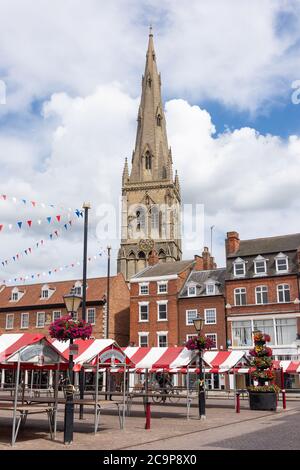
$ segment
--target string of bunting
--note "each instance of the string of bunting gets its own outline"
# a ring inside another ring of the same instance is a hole
[[[76,267],[81,265],[82,263],[81,261],[78,261],[62,266],[56,268],[48,269],[42,272],[33,274],[29,274],[24,276],[19,276],[11,278],[7,280],[3,280],[1,281],[3,285],[19,282],[25,282],[28,280],[36,280],[42,278],[40,277],[50,276],[62,271],[69,269],[72,269]],[[97,259],[103,255],[106,251],[104,248],[102,251],[97,253],[97,255],[90,256],[87,258],[87,262],[90,263],[97,260]]]
[[[76,209],[68,208],[63,205],[57,204],[59,205],[50,204],[42,202],[40,202],[26,198],[19,198],[5,194],[0,194],[0,200],[8,202],[19,203],[23,206],[29,208],[27,207],[34,208],[38,208],[40,207],[44,209],[48,207],[50,207],[53,209],[59,209],[68,212],[74,212],[80,209]]]
[[[65,217],[60,214],[54,216],[48,216],[44,218],[40,218],[34,221],[32,219],[24,221],[25,220],[20,220],[13,224],[6,224],[0,223],[0,232],[4,232],[7,228],[10,232],[14,227],[20,230],[23,228],[31,228],[35,226],[40,226],[43,222],[48,224],[54,223],[58,223],[63,224],[64,228],[68,224],[71,214],[68,214],[69,217],[65,219]],[[83,210],[76,209],[75,213],[78,219],[83,218]]]
[[[26,257],[31,254],[36,250],[41,247],[44,247],[47,242],[45,239],[43,239],[35,243],[35,245],[20,251],[13,256],[9,257],[6,259],[1,261],[2,266],[5,267],[10,263],[19,261],[21,258]],[[61,236],[62,230],[57,229],[51,233],[47,236],[48,240],[52,240],[56,239]],[[72,219],[67,222],[69,223],[64,224],[64,231],[70,231],[73,225],[74,219]]]

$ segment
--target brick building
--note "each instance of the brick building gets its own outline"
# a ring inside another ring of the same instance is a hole
[[[3,285],[0,289],[0,333],[14,333],[33,332],[47,334],[50,323],[57,318],[67,314],[62,296],[70,293],[73,288],[77,294],[82,295],[82,286],[81,281],[66,281],[8,287]],[[128,287],[122,274],[110,278],[109,337],[114,339],[122,346],[127,346],[129,338],[129,310],[130,296]],[[87,319],[93,326],[93,336],[97,338],[105,337],[105,326],[107,281],[107,277],[87,279]],[[81,317],[81,308],[79,308],[77,317]]]
[[[181,345],[186,341],[187,335],[195,334],[192,318],[197,314],[206,314],[205,332],[212,335],[225,348],[226,342],[225,338],[224,281],[224,270],[217,270],[214,261],[206,247],[201,256],[195,256],[194,260],[162,263],[156,263],[154,258],[148,261],[153,264],[131,278],[130,301],[130,342],[140,346],[172,346]],[[209,289],[212,285],[215,293],[206,295],[205,288],[206,284]]]
[[[178,295],[184,284],[194,265],[193,259],[186,261],[178,261],[174,262],[158,263],[148,267],[131,278],[130,283],[130,342],[135,345],[148,347],[157,346],[171,346],[179,345],[179,330],[180,326],[178,314]]]
[[[213,340],[215,346],[214,349],[226,350],[226,333],[225,310],[225,286],[226,268],[203,270],[197,270],[196,265],[194,269],[189,275],[179,295],[178,302],[178,312],[180,325],[179,330],[179,344],[185,343],[188,339],[196,334],[193,322],[193,320],[199,316],[204,318],[204,326],[202,332]]]
[[[252,345],[252,333],[256,328],[270,335],[273,352],[276,359],[295,359],[299,353],[296,341],[300,331],[299,284],[300,262],[300,234],[273,237],[248,240],[240,240],[238,232],[228,232],[226,242],[227,271],[226,282],[226,307],[228,327],[229,346],[234,349],[238,348],[248,350]]]

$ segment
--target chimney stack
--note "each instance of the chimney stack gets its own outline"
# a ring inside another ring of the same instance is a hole
[[[215,264],[214,259],[211,255],[209,251],[208,247],[204,247],[202,254],[202,256],[196,255],[194,257],[195,262],[194,266],[194,270],[199,271],[216,269],[217,267],[216,262]]]
[[[226,254],[228,255],[233,254],[239,250],[240,244],[239,233],[234,231],[230,232],[227,232],[226,247]]]
[[[159,258],[158,254],[154,248],[150,253],[148,259],[148,264],[149,266],[153,266],[159,263]]]

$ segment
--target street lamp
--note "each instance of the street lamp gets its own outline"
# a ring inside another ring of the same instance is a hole
[[[202,349],[199,349],[198,360],[198,364],[199,372],[198,376],[199,382],[198,396],[199,418],[202,419],[206,419],[205,410],[205,387],[203,369],[203,362]],[[202,330],[204,322],[204,318],[198,317],[197,318],[193,320],[194,326],[198,334],[199,337],[200,335],[200,331]]]
[[[73,402],[74,395],[73,372],[73,364],[74,366],[73,357],[73,352],[72,348],[73,340],[71,337],[69,347],[69,380],[70,382],[69,387],[66,388],[66,402],[65,406],[64,427],[64,443],[68,444],[72,443],[73,439],[74,410],[74,400]],[[73,290],[70,294],[63,296],[64,301],[68,314],[73,318],[77,312],[79,307],[82,300],[81,296],[75,294]]]

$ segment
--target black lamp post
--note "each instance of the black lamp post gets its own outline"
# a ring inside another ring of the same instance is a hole
[[[202,349],[199,349],[198,358],[198,364],[199,372],[198,377],[199,381],[198,396],[199,418],[202,419],[206,419],[205,408],[205,387],[203,369],[203,362]],[[194,322],[194,326],[198,334],[199,337],[200,335],[200,331],[202,330],[204,322],[204,318],[198,317],[192,322]]]
[[[73,372],[73,351],[72,349],[73,339],[70,339],[69,350],[69,378],[70,384],[66,388],[66,402],[65,406],[64,427],[64,443],[68,444],[72,443],[73,439],[74,410],[74,395]],[[72,318],[77,312],[79,307],[82,300],[81,296],[77,295],[73,293],[63,296],[64,301],[67,311]]]

